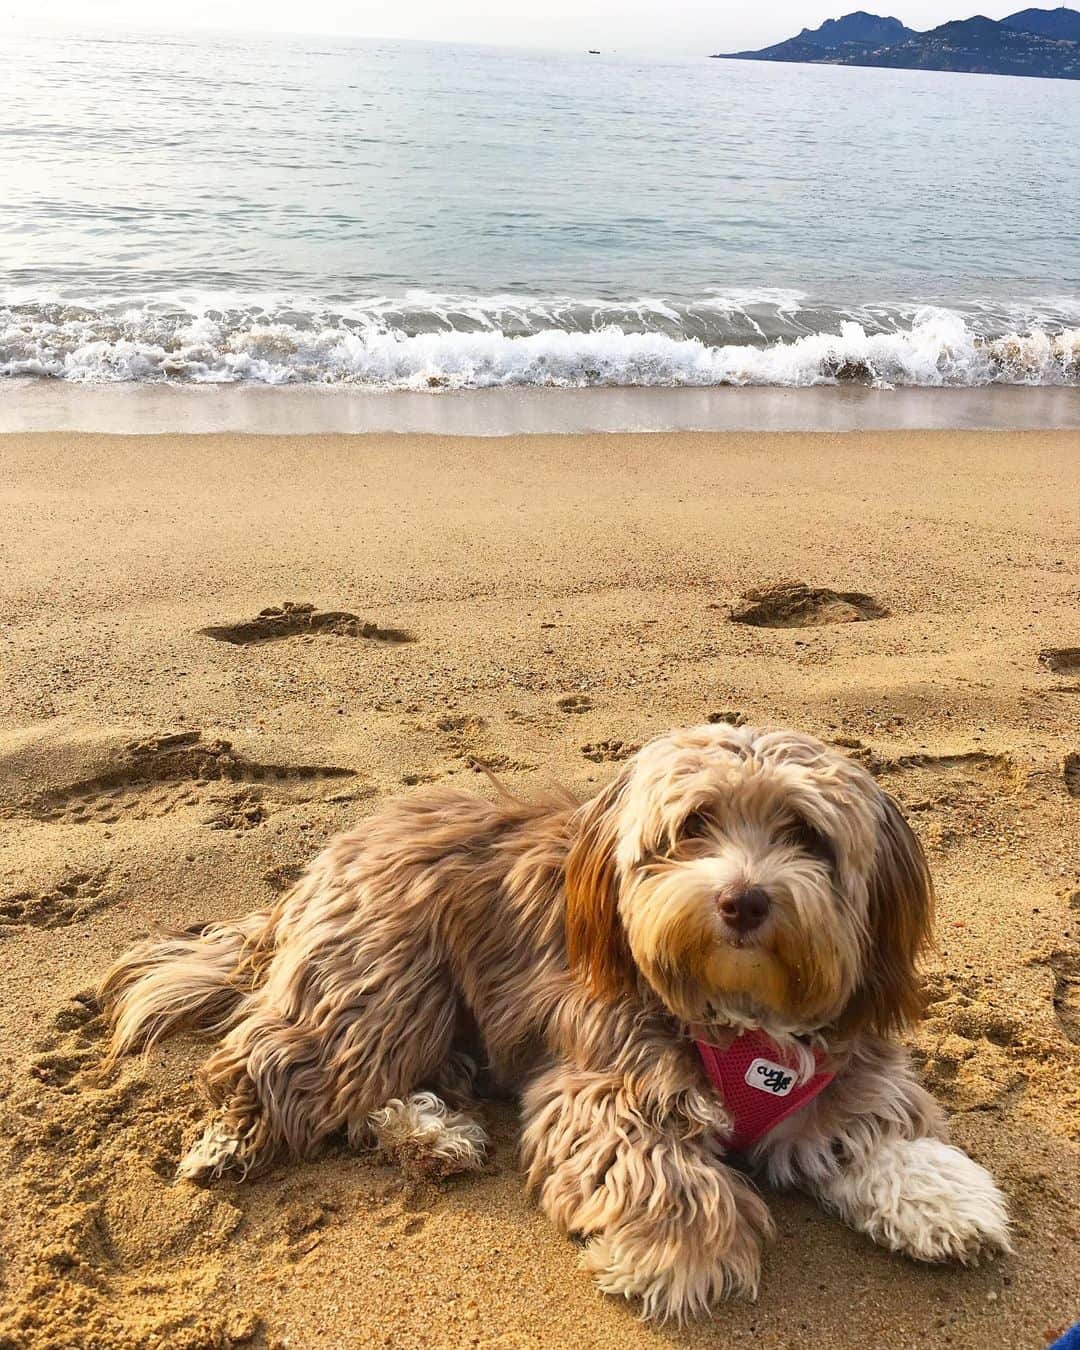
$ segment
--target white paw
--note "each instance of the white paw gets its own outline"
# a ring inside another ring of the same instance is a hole
[[[177,1179],[199,1183],[218,1179],[227,1172],[236,1171],[243,1173],[246,1169],[240,1160],[241,1141],[226,1130],[220,1122],[212,1122],[204,1131],[197,1143],[184,1155],[177,1168]]]
[[[432,1092],[417,1092],[404,1099],[394,1099],[368,1117],[369,1123],[375,1135],[378,1148],[406,1171],[426,1175],[444,1175],[479,1170],[484,1164],[488,1141],[486,1132],[480,1123],[464,1113],[452,1111]]]
[[[989,1173],[960,1150],[937,1139],[923,1138],[915,1140],[884,1139],[871,1154],[849,1165],[829,1187],[827,1198],[851,1224],[884,1246],[928,1263],[954,1260],[975,1265],[982,1254],[1011,1251],[1008,1215],[1004,1198]]]

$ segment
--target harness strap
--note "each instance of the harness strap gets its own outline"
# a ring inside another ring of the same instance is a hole
[[[732,1118],[732,1127],[725,1137],[728,1148],[733,1152],[745,1152],[784,1120],[816,1097],[833,1080],[834,1073],[821,1071],[805,1082],[798,1082],[798,1066],[791,1063],[791,1056],[763,1031],[751,1031],[738,1036],[725,1049],[700,1040],[695,1042],[708,1077]],[[815,1050],[816,1063],[820,1066],[825,1057]]]

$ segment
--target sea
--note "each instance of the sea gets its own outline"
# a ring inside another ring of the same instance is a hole
[[[721,10],[696,59],[652,60],[602,48],[598,54],[250,33],[8,33],[0,47],[0,393],[18,389],[20,408],[56,386],[331,388],[355,394],[449,395],[498,390],[784,389],[988,389],[1026,390],[1080,388],[1080,83],[1022,78],[708,60],[725,43]]]

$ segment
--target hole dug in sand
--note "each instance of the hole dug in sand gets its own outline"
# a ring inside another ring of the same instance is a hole
[[[284,639],[296,635],[325,634],[360,638],[391,644],[407,643],[414,640],[406,630],[380,627],[349,612],[341,611],[318,612],[312,604],[287,601],[280,606],[268,607],[252,620],[230,625],[210,626],[197,631],[202,635],[235,645],[248,645]]]
[[[1038,659],[1040,663],[1052,672],[1063,674],[1080,674],[1080,648],[1053,648],[1040,651]]]
[[[799,582],[788,582],[749,591],[745,594],[741,606],[731,611],[732,622],[758,627],[781,628],[802,628],[874,620],[887,617],[889,611],[869,595],[853,592],[839,592],[826,588],[815,588]]]

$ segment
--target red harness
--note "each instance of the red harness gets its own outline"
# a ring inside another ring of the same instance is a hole
[[[821,1071],[805,1082],[798,1082],[798,1067],[791,1062],[791,1056],[762,1031],[750,1031],[739,1036],[724,1049],[699,1040],[695,1042],[708,1076],[732,1118],[732,1126],[725,1139],[731,1152],[745,1152],[785,1119],[817,1096],[833,1079],[834,1073]],[[820,1066],[825,1057],[815,1050],[816,1063]]]

